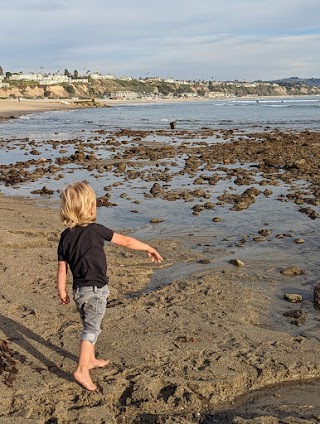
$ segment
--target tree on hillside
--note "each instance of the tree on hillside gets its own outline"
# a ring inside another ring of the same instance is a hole
[[[4,74],[3,69],[0,65],[0,75],[3,76]]]
[[[75,90],[74,86],[72,84],[68,84],[64,83],[62,85],[67,92],[71,95],[74,95],[76,91]]]
[[[73,74],[73,78],[77,79],[79,76],[79,74],[77,70],[74,70]]]
[[[71,75],[71,74],[66,68],[64,71],[64,75],[70,77]]]

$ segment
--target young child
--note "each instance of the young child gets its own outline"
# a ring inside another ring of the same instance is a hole
[[[91,378],[89,370],[93,368],[107,366],[109,361],[95,358],[95,344],[100,333],[100,325],[105,313],[108,294],[109,296],[106,258],[103,247],[105,240],[131,249],[145,251],[153,262],[160,263],[163,259],[156,250],[148,245],[134,238],[121,235],[95,222],[96,218],[96,194],[88,184],[82,182],[78,182],[66,187],[61,194],[62,203],[60,213],[63,224],[67,227],[61,235],[58,250],[58,272],[57,277],[58,291],[62,305],[70,302],[66,289],[68,265],[73,275],[73,297],[82,320],[83,328],[81,339],[78,366],[74,374],[74,379],[89,391],[94,391],[96,387]]]

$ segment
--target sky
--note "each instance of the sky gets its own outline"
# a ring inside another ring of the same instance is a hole
[[[120,76],[173,78],[182,80],[265,81],[288,77],[320,78],[320,0],[312,0],[124,0],[118,1],[94,0],[11,0],[2,2],[0,9],[0,65],[5,72],[63,73],[66,68],[71,72],[77,70],[81,76],[89,71]]]

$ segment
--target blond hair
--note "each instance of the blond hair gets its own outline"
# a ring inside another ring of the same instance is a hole
[[[96,195],[94,191],[87,183],[81,182],[77,182],[66,187],[62,192],[60,196],[61,200],[60,216],[63,224],[67,227],[72,228],[76,226],[85,226],[95,221],[96,217],[95,215]]]

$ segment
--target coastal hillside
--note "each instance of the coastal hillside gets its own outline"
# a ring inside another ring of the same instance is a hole
[[[86,99],[94,97],[119,99],[152,98],[156,97],[165,98],[170,98],[174,97],[185,98],[201,97],[208,98],[272,96],[301,95],[320,95],[319,79],[313,79],[307,80],[292,78],[282,80],[267,82],[260,81],[251,83],[236,81],[231,82],[201,81],[165,81],[158,78],[140,79],[107,79],[101,78],[95,79],[88,77],[86,81],[73,79],[66,83],[46,84],[28,80],[10,81],[0,85],[0,98],[70,98]]]

